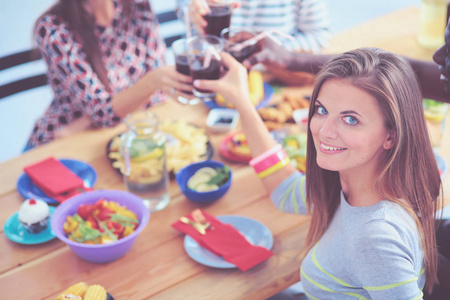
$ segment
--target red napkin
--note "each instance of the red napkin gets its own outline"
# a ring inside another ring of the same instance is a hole
[[[77,194],[91,190],[90,188],[86,188],[82,179],[65,166],[58,160],[56,160],[53,156],[44,160],[28,166],[24,168],[25,173],[30,177],[33,183],[37,186],[48,196],[60,202],[62,202],[71,197]]]
[[[171,225],[174,228],[190,236],[191,237],[204,248],[218,256],[222,256],[227,261],[237,266],[240,270],[245,271],[270,258],[274,253],[264,247],[251,245],[242,234],[230,224],[224,224],[214,217],[202,211],[205,217],[211,224],[213,228],[207,229],[206,234],[202,235],[190,225],[183,223],[179,220]],[[185,217],[193,220],[190,214]]]

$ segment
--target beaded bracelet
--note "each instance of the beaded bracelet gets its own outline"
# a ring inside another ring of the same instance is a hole
[[[258,156],[251,160],[249,164],[253,167],[259,178],[264,178],[272,174],[282,168],[289,163],[289,159],[285,151],[279,143],[277,145]]]

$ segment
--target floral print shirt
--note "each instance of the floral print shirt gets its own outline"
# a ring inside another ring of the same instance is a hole
[[[164,64],[165,44],[159,33],[159,25],[154,14],[151,10],[148,0],[134,0],[132,10],[133,14],[131,18],[123,16],[123,8],[120,0],[114,0],[115,14],[112,24],[108,27],[97,25],[95,29],[110,83],[111,92],[108,92],[88,62],[80,44],[66,22],[57,15],[45,15],[37,24],[35,31],[36,41],[48,69],[47,74],[49,83],[54,93],[54,99],[42,117],[36,122],[28,144],[28,148],[49,142],[54,139],[56,131],[83,116],[89,116],[93,124],[98,127],[109,127],[117,124],[122,120],[114,111],[112,105],[112,96],[131,86],[147,72]],[[167,100],[167,96],[158,91],[149,100],[148,106]]]

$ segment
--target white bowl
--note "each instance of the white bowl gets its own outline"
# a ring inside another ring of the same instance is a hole
[[[293,115],[293,117],[295,121],[298,125],[306,125],[308,121],[309,108],[302,108],[304,109],[300,109],[294,110]]]
[[[236,110],[232,109],[222,108],[215,108],[210,110],[206,122],[208,128],[215,132],[225,132],[235,128],[239,119],[239,114]]]

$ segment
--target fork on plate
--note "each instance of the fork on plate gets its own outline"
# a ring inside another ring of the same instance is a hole
[[[205,216],[203,214],[200,209],[195,209],[191,214],[194,221],[203,227],[205,231],[209,228],[213,229],[210,222],[206,220]]]

